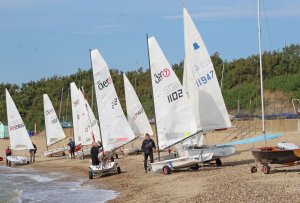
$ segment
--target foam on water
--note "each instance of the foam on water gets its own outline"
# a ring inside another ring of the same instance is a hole
[[[30,202],[34,203],[41,202],[48,202],[59,203],[70,202],[74,203],[89,202],[93,203],[104,202],[116,198],[117,194],[115,191],[109,190],[105,190],[94,188],[87,186],[83,186],[82,180],[78,179],[72,181],[68,181],[62,180],[63,177],[67,177],[66,174],[56,173],[45,173],[41,174],[40,172],[30,169],[25,169],[11,168],[0,166],[0,202],[15,203],[25,203]]]

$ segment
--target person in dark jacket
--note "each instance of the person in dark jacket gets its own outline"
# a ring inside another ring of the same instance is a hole
[[[75,153],[74,155],[75,151],[75,143],[70,137],[68,145],[70,148],[71,159],[75,159]]]
[[[154,161],[153,155],[153,151],[154,151],[156,147],[155,142],[151,139],[149,134],[147,133],[146,133],[144,141],[143,141],[141,149],[144,153],[144,167],[146,174],[147,172],[147,161],[149,156],[150,158],[150,163],[153,163]]]
[[[32,142],[34,149],[31,149],[29,150],[30,154],[30,163],[36,162],[35,161],[35,155],[37,150],[37,146],[33,143]]]
[[[91,151],[90,151],[91,153],[92,165],[99,165],[99,161],[98,157],[99,153],[99,146],[97,145],[98,144],[94,142],[92,145]]]
[[[11,166],[11,162],[9,161],[8,161],[7,157],[12,155],[12,150],[8,147],[10,146],[8,146],[5,152],[6,156],[6,164],[7,166]]]

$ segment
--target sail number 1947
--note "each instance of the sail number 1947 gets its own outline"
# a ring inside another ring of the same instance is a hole
[[[212,69],[210,72],[203,76],[198,78],[196,81],[197,86],[199,87],[204,85],[208,83],[210,79],[211,81],[213,78],[214,72]]]

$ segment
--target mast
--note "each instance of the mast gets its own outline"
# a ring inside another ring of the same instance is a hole
[[[104,146],[102,138],[101,128],[100,119],[100,115],[98,115],[99,121],[99,126],[100,136],[102,148],[102,149],[104,153]],[[93,67],[91,53],[91,49],[89,50],[90,54],[90,59],[91,63],[92,75],[93,77]],[[97,113],[98,111],[98,105],[96,105]],[[93,86],[92,89],[93,87],[96,88],[95,85],[91,85]],[[94,81],[94,76],[93,79]],[[96,91],[95,92],[96,94]]]
[[[259,51],[259,55],[260,73],[260,77],[261,95],[261,101],[262,119],[262,130],[264,137],[264,144],[266,148],[266,137],[265,133],[264,112],[264,100],[263,83],[263,79],[262,62],[262,58],[261,41],[261,30],[260,13],[260,0],[258,0],[258,35]]]
[[[223,62],[222,72],[221,81],[221,90],[222,88],[223,81],[224,71],[224,67],[225,67]]]
[[[158,155],[158,159],[160,162],[160,157],[159,144],[158,137],[157,128],[156,115],[155,110],[154,99],[154,95],[152,83],[152,78],[151,67],[150,56],[149,49],[148,38],[148,34],[146,34],[147,48],[148,59],[148,63],[150,71],[151,85],[152,92],[153,108],[154,115],[155,129],[156,136],[157,146]]]

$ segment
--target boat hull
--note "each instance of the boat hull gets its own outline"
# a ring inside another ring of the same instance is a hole
[[[204,146],[197,147],[193,147],[187,148],[177,149],[179,153],[179,156],[196,156],[202,153],[213,153],[212,161],[213,160],[219,159],[221,158],[230,156],[235,154],[236,150],[234,146],[229,145],[229,146],[215,146],[202,145]]]
[[[130,148],[127,148],[123,150],[124,155],[130,155],[137,154],[142,150],[138,147],[134,147]]]
[[[253,156],[255,157],[256,161],[263,163],[280,164],[290,164],[300,160],[300,149],[289,150],[281,149],[280,149],[276,147],[263,147],[259,148],[256,148],[252,150],[251,151]]]
[[[44,152],[42,156],[45,157],[55,157],[64,156],[66,151],[70,148],[66,147],[61,147],[63,148],[58,148],[50,150]]]
[[[194,156],[189,156],[178,158],[171,159],[153,163],[150,164],[151,167],[151,171],[156,172],[161,172],[164,166],[168,166],[171,170],[175,170],[183,168],[191,167],[204,162],[208,161],[212,159],[213,155],[212,153],[205,153],[205,154]]]
[[[115,162],[108,162],[110,163],[106,163],[104,164],[100,163],[99,165],[90,165],[89,170],[93,172],[95,175],[95,173],[100,174],[106,173],[108,172],[112,172],[117,170],[117,163]]]
[[[29,164],[29,159],[27,157],[19,156],[8,156],[7,159],[9,161],[12,163],[19,165]]]

